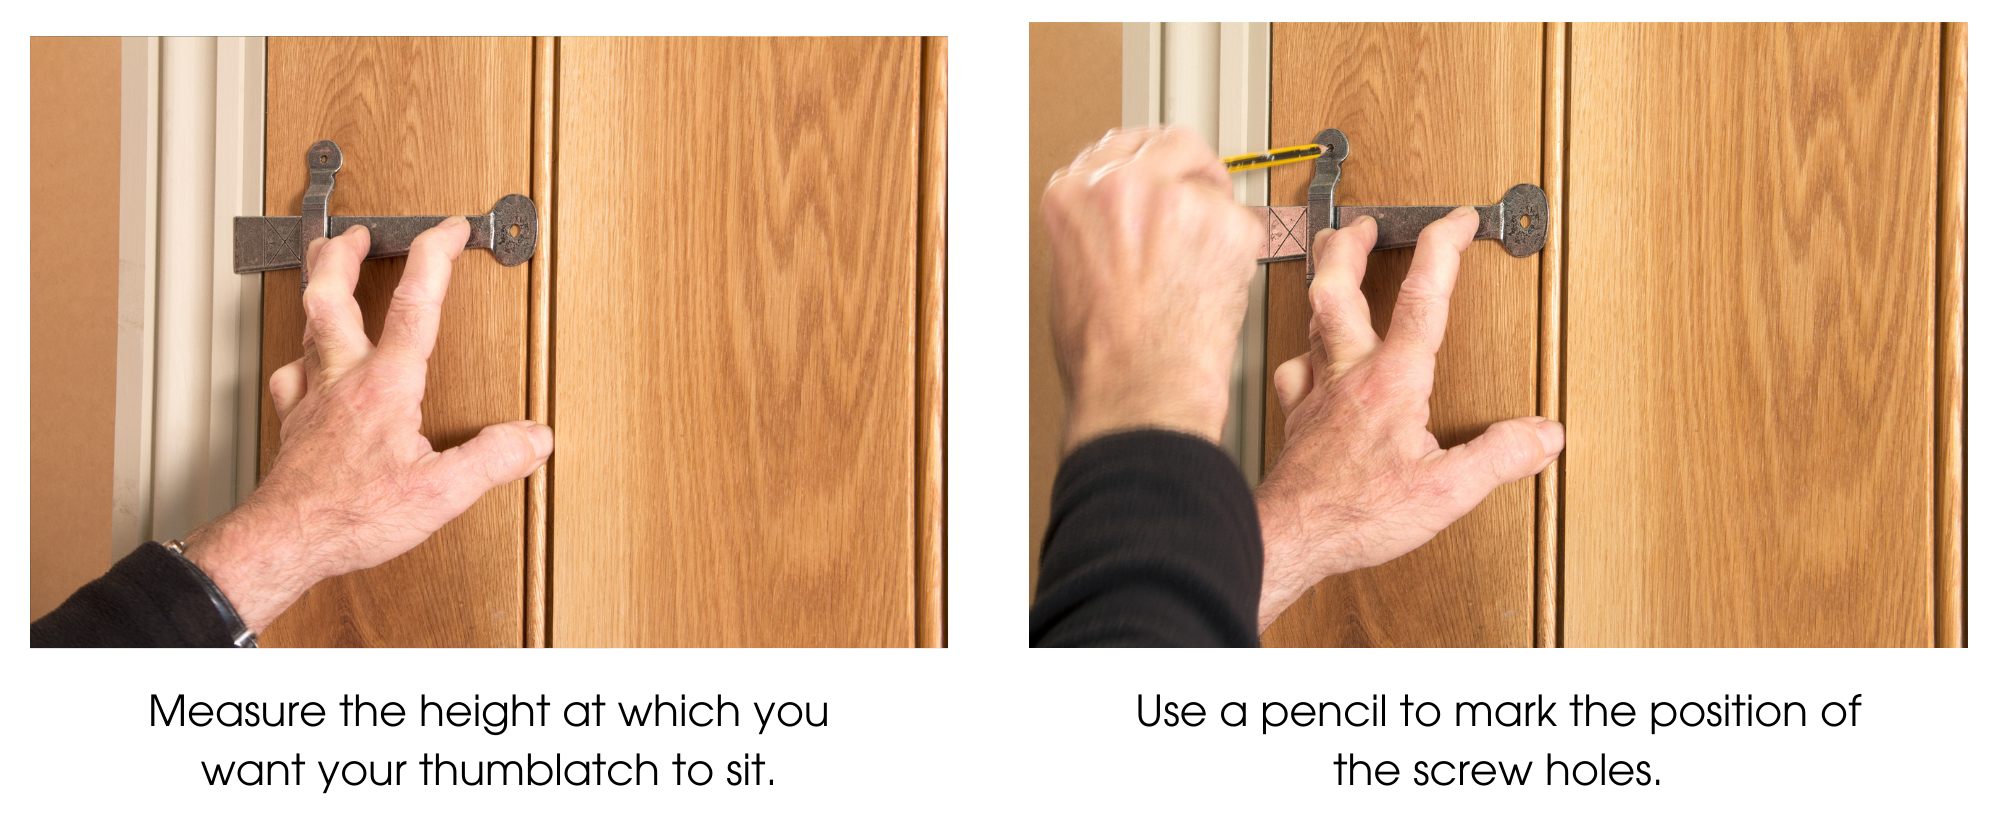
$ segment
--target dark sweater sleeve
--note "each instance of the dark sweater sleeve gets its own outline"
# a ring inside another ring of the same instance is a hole
[[[1161,429],[1114,434],[1089,442],[1068,455],[1057,474],[1030,624],[1030,642],[1036,646],[1258,646],[1256,622],[1263,567],[1261,531],[1252,494],[1235,464],[1213,442]]]
[[[103,576],[81,588],[55,609],[31,624],[31,647],[230,647],[232,637],[224,617],[190,566],[158,543],[148,542],[118,562]]]

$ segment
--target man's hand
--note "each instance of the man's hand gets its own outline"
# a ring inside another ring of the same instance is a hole
[[[1284,362],[1275,372],[1274,387],[1286,421],[1284,451],[1256,493],[1267,552],[1258,628],[1267,626],[1304,591],[1328,575],[1381,564],[1415,549],[1473,508],[1497,487],[1541,471],[1563,450],[1562,425],[1534,416],[1498,422],[1468,443],[1445,451],[1427,429],[1436,353],[1442,341],[1460,257],[1477,230],[1476,213],[1462,207],[1421,232],[1409,272],[1402,284],[1386,339],[1377,337],[1360,286],[1377,230],[1372,219],[1320,234],[1314,242],[1318,276],[1310,291],[1309,353]]]
[[[1218,158],[1197,135],[1182,128],[1153,128],[1111,132],[1053,176],[1042,197],[1042,217],[1053,245],[1053,337],[1069,406],[1064,453],[1090,439],[1124,429],[1164,428],[1217,441],[1226,417],[1231,360],[1245,310],[1261,228],[1250,212],[1234,202],[1228,177]]]
[[[353,293],[369,244],[367,229],[357,225],[338,238],[316,240],[305,257],[309,281],[303,300],[307,319],[303,357],[272,374],[271,393],[281,424],[280,449],[269,473],[245,504],[188,537],[187,557],[211,576],[253,631],[261,631],[318,580],[378,565],[410,550],[469,507],[489,489],[530,475],[551,453],[554,439],[549,428],[525,420],[492,425],[461,446],[439,453],[419,431],[426,373],[454,260],[462,251],[470,230],[464,218],[454,216],[416,237],[387,314],[379,346],[368,341]]]

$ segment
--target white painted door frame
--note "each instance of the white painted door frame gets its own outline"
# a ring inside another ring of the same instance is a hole
[[[1176,124],[1194,128],[1223,157],[1269,148],[1270,23],[1152,23],[1123,24],[1122,121],[1125,125]],[[1266,289],[1266,268],[1258,266],[1233,366],[1229,410],[1221,442],[1253,486],[1261,480],[1263,446]],[[1232,174],[1237,201],[1248,206],[1268,206],[1268,171],[1258,170]]]
[[[126,37],[122,47],[118,378],[114,445],[113,558],[123,555],[143,541],[178,538],[234,506],[255,487],[261,400],[261,276],[233,274],[232,217],[262,213],[265,39],[252,37]]]

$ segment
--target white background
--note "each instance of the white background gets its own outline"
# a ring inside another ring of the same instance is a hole
[[[1167,3],[860,6],[744,4],[630,10],[573,3],[299,6],[265,3],[212,8],[40,6],[6,42],[5,229],[14,231],[0,331],[0,389],[14,400],[0,414],[6,480],[0,514],[17,552],[0,582],[22,609],[27,605],[28,61],[26,32],[112,34],[487,32],[502,26],[562,33],[950,35],[949,486],[949,651],[310,651],[249,653],[28,651],[22,632],[0,668],[0,830],[420,830],[595,828],[982,830],[1357,828],[1475,825],[1484,830],[1993,829],[1995,658],[1979,589],[1992,553],[1985,418],[1995,395],[1983,218],[1992,166],[1983,166],[1985,25],[1971,26],[1970,523],[1973,649],[1962,651],[1508,651],[1034,652],[1025,648],[1027,265],[1022,195],[1027,139],[1027,19],[1271,17],[1279,9]],[[831,727],[756,734],[755,729],[517,728],[495,738],[473,728],[149,729],[148,693],[214,700],[318,700],[332,709],[344,691],[375,699],[535,697],[622,700],[721,694],[743,705],[776,699],[830,702]],[[662,764],[677,752],[713,761],[760,751],[775,785],[749,788],[332,788],[207,788],[196,762],[256,758],[416,760],[425,750],[463,758],[644,753]],[[1219,708],[1223,701],[1357,700],[1378,692],[1441,701],[1559,699],[1581,692],[1640,704],[1639,725],[1603,730],[1553,729],[1289,728],[1263,736],[1256,727],[1140,728],[1134,697],[1154,692]],[[1648,701],[1716,700],[1734,692],[1808,704],[1814,727],[1676,730],[1649,736],[1643,716]],[[1533,787],[1413,787],[1408,764],[1417,758],[1535,760]],[[1541,787],[1542,756],[1647,760],[1658,786]],[[1331,760],[1342,751],[1404,764],[1402,783],[1390,788],[1335,788]],[[1732,3],[1643,9],[1710,18],[1788,18],[1799,13]],[[1820,728],[1819,704],[1863,698],[1857,727]],[[1967,19],[1971,8],[1900,3],[1892,12],[1920,19]],[[1491,6],[1355,8],[1356,12],[1477,16]],[[1517,10],[1555,19],[1595,17],[1602,7],[1541,4]]]

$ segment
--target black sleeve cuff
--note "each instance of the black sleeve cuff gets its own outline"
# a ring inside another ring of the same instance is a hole
[[[177,556],[158,543],[147,542],[114,565],[109,572],[78,590],[61,605],[31,625],[31,647],[231,647],[234,635],[200,578]]]
[[[1263,568],[1262,539],[1254,499],[1239,469],[1215,443],[1164,429],[1112,434],[1083,445],[1065,459],[1056,478],[1035,601],[1030,614],[1031,643],[1037,646],[1258,646],[1256,620]]]

